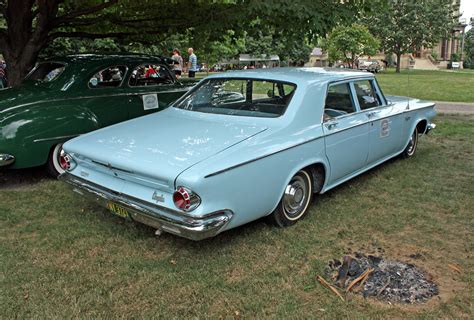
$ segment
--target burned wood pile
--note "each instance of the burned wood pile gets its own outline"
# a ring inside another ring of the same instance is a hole
[[[329,261],[329,275],[334,281],[335,287],[328,285],[335,289],[337,288],[346,292],[354,292],[362,294],[365,297],[372,297],[392,303],[406,303],[410,304],[424,302],[438,294],[438,286],[430,280],[428,275],[414,265],[398,261],[388,260],[381,257],[356,253],[355,256],[344,256],[342,261],[336,259]]]

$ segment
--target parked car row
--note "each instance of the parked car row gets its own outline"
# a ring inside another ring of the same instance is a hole
[[[280,68],[230,72],[210,76],[203,80],[163,111],[97,130],[66,142],[59,160],[65,172],[59,177],[77,193],[89,197],[119,216],[151,226],[159,233],[166,232],[194,240],[207,238],[265,216],[280,227],[293,225],[307,215],[311,199],[395,156],[412,157],[416,151],[419,137],[435,127],[431,120],[435,116],[434,103],[400,97],[385,97],[372,74],[364,72],[310,68]]]

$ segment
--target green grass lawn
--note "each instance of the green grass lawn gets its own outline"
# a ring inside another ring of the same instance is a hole
[[[427,100],[474,103],[474,74],[471,70],[449,71],[402,70],[400,74],[395,73],[393,69],[390,69],[381,73],[376,76],[384,94],[408,96]]]
[[[407,160],[395,159],[315,199],[309,217],[291,228],[279,229],[258,221],[201,242],[193,242],[166,234],[158,238],[154,236],[152,229],[125,221],[78,197],[58,181],[44,180],[25,186],[18,186],[0,191],[0,318],[143,318],[295,318],[472,318],[473,277],[474,139],[473,116],[443,116],[436,118],[437,128],[431,135],[422,138],[416,156]],[[317,282],[316,275],[324,274],[328,260],[359,249],[369,254],[379,248],[385,249],[385,257],[414,263],[430,274],[439,286],[441,294],[422,306],[390,305],[351,294],[344,303]],[[459,275],[447,266],[452,263],[458,264],[464,271]],[[414,254],[422,254],[416,259],[409,258]]]

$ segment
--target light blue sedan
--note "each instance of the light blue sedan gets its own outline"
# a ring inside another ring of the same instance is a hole
[[[384,97],[373,75],[367,73],[314,68],[285,69],[279,68],[225,73],[208,77],[164,111],[132,120],[83,135],[66,143],[60,162],[66,171],[60,178],[70,184],[77,193],[90,196],[119,216],[137,221],[156,228],[159,235],[163,231],[195,240],[214,236],[224,231],[266,216],[278,226],[290,226],[303,218],[308,211],[312,197],[325,192],[346,181],[395,156],[412,157],[416,151],[419,135],[425,134],[436,126],[429,121],[435,116],[434,103],[400,97]]]

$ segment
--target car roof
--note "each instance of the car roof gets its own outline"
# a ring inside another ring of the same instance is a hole
[[[282,68],[276,68],[260,69],[246,70],[232,71],[220,74],[215,74],[208,77],[209,78],[248,78],[272,80],[284,81],[294,83],[298,85],[303,84],[307,85],[324,82],[324,83],[362,77],[369,78],[373,78],[373,75],[370,73],[351,70],[335,68],[329,68],[309,67],[297,68],[286,67]]]
[[[122,53],[116,53],[112,54],[74,54],[62,56],[55,57],[45,60],[44,62],[52,61],[57,62],[62,62],[73,65],[76,64],[86,64],[95,65],[129,63],[153,62],[162,63],[166,63],[163,57],[144,54]]]

